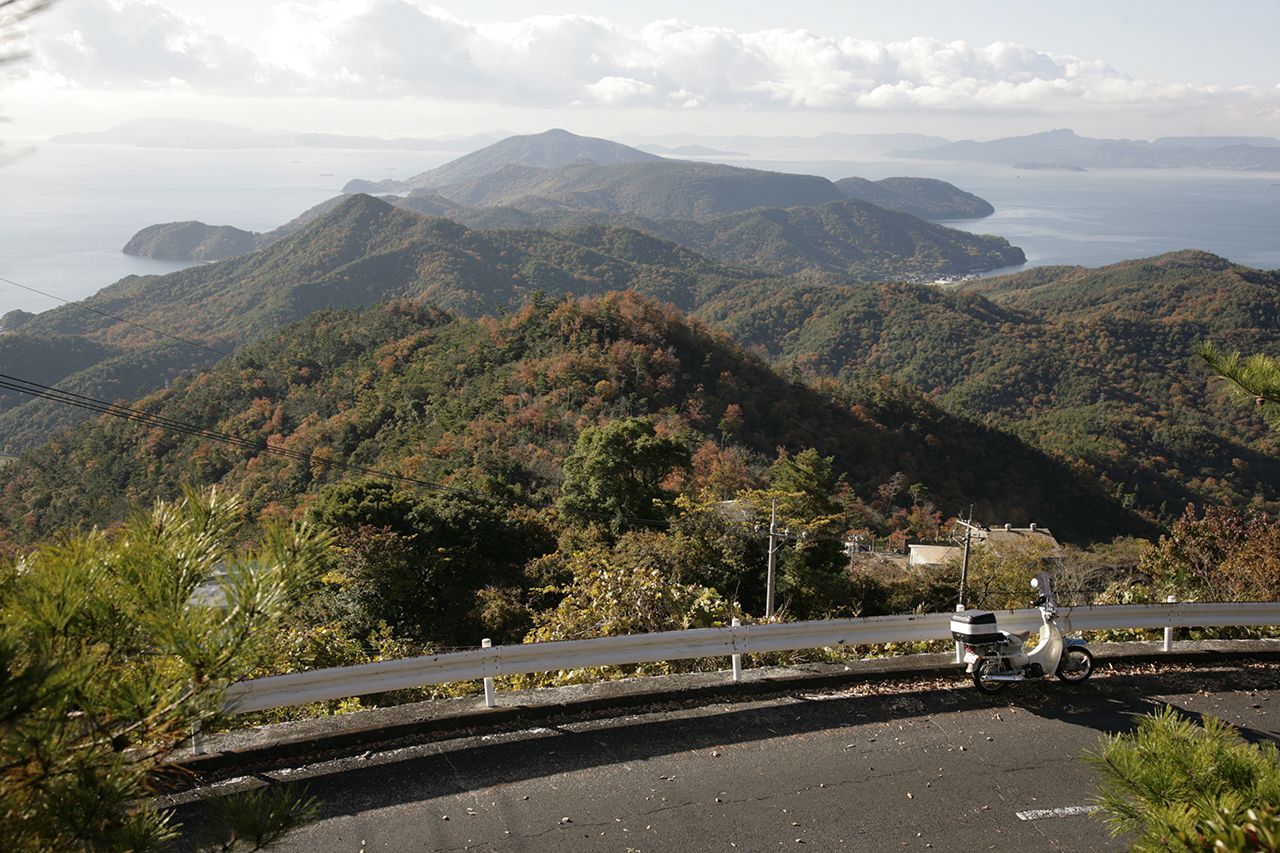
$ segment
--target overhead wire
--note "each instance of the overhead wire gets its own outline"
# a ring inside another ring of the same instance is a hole
[[[390,480],[430,490],[483,501],[541,509],[553,508],[554,504],[534,501],[502,500],[494,496],[381,469],[357,465],[273,444],[263,440],[247,439],[146,411],[101,400],[0,372],[0,388],[56,402],[97,413],[165,428],[180,434],[203,438],[243,449],[269,453],[313,465],[319,464],[353,473]],[[0,276],[0,282],[47,297],[100,316],[194,347],[228,358],[231,353],[94,308]],[[578,511],[582,515],[601,520],[615,520],[636,524],[665,527],[670,526],[670,520]],[[754,521],[727,519],[728,523],[754,528],[759,526]],[[841,537],[819,537],[813,538],[843,541]]]
[[[271,443],[265,440],[245,438],[140,409],[102,400],[0,372],[0,388],[59,403],[95,413],[162,428],[191,437],[202,438],[246,450],[267,453],[312,465],[320,465],[366,476],[385,479],[437,492],[485,502],[538,509],[555,508],[553,503],[500,497],[383,469],[359,465]],[[578,511],[581,515],[599,520],[618,521],[641,525],[669,527],[671,520],[631,516],[620,516],[602,512]],[[760,523],[747,519],[723,519],[729,525],[749,528],[756,532],[762,531]],[[843,541],[843,537],[819,535],[808,536],[808,541]]]
[[[358,465],[318,455],[313,451],[303,451],[272,444],[266,440],[248,439],[136,408],[106,401],[0,372],[0,388],[60,403],[92,412],[167,429],[177,433],[210,440],[246,450],[269,453],[312,465],[321,465],[367,476],[386,479],[438,492],[482,501],[540,509],[553,508],[553,503],[506,499],[382,469]],[[603,520],[619,519],[631,523],[668,526],[668,520],[613,515],[588,511],[580,514]]]
[[[65,304],[114,321],[126,324],[163,337],[225,357],[231,355],[231,353],[158,329],[88,306],[79,301],[68,300],[51,293],[20,283],[4,277],[0,277],[0,282],[59,301]]]

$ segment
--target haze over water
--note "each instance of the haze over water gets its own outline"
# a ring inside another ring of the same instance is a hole
[[[23,203],[0,206],[0,276],[73,300],[83,298],[128,274],[163,274],[191,264],[134,258],[119,252],[131,235],[148,224],[192,219],[258,231],[270,230],[333,195],[351,178],[406,177],[448,161],[462,152],[306,149],[200,150],[45,144],[32,155],[0,169],[0,196]],[[1003,237],[1026,252],[1029,265],[1072,264],[1095,266],[1185,248],[1203,249],[1248,266],[1280,269],[1280,174],[1182,170],[1095,170],[1087,172],[1020,171],[998,166],[888,158],[804,162],[725,158],[724,163],[839,178],[855,175],[875,180],[897,174],[945,179],[990,201],[997,210],[990,218],[942,224]],[[16,308],[37,312],[57,306],[56,301],[0,283],[0,314]]]

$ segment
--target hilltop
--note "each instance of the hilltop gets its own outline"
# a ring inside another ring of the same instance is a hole
[[[836,181],[835,185],[846,197],[856,199],[890,210],[911,215],[926,220],[970,219],[991,216],[995,211],[990,203],[947,182],[935,179],[908,177],[892,177],[873,182],[862,178],[851,177]]]
[[[580,163],[590,163],[603,166],[642,162],[656,162],[664,159],[657,155],[605,139],[580,136],[561,129],[553,129],[537,134],[508,137],[443,165],[405,180],[402,189],[434,188],[465,183],[493,173],[506,166],[512,165],[548,169],[552,169]]]
[[[402,210],[367,196],[351,196],[286,238],[252,254],[159,276],[127,277],[78,304],[61,307],[32,317],[0,349],[0,369],[23,376],[24,357],[6,360],[5,353],[19,353],[21,341],[53,336],[81,340],[100,354],[91,365],[63,358],[64,371],[48,375],[62,387],[85,394],[110,392],[111,398],[131,398],[160,386],[180,372],[213,363],[219,356],[321,309],[363,306],[398,297],[419,298],[471,316],[508,309],[534,292],[588,294],[630,288],[690,308],[706,294],[737,281],[763,276],[712,261],[684,248],[635,232],[600,229],[587,236],[539,231],[483,231]],[[39,439],[57,425],[76,421],[78,414],[38,400],[0,413],[0,437],[15,448]],[[193,348],[148,330],[161,330],[201,345]]]
[[[600,298],[534,299],[504,318],[462,319],[405,299],[356,311],[321,311],[136,404],[149,412],[195,426],[330,459],[458,485],[487,482],[509,497],[540,504],[555,499],[563,460],[582,428],[624,416],[645,416],[706,454],[735,453],[759,468],[782,447],[795,452],[810,446],[834,458],[858,494],[870,496],[886,481],[919,482],[941,507],[976,502],[983,513],[1016,521],[1032,518],[1083,539],[1145,529],[1140,519],[1120,508],[1093,483],[1007,434],[946,413],[906,387],[878,381],[829,396],[783,376],[725,336],[635,293],[612,293]],[[177,492],[183,482],[216,483],[246,495],[255,514],[288,512],[317,488],[349,476],[316,460],[310,464],[116,419],[96,419],[57,439],[58,453],[37,447],[0,471],[0,520],[27,539],[79,525],[111,523],[139,504]]]
[[[515,208],[529,212],[574,210],[633,215],[656,220],[699,220],[758,207],[783,208],[854,198],[927,219],[960,219],[986,216],[994,212],[988,203],[943,181],[899,176],[875,182],[850,177],[834,183],[818,176],[783,173],[712,163],[669,159],[608,140],[580,136],[558,129],[538,134],[510,137],[407,180],[350,181],[344,191],[375,193],[396,192],[429,193],[460,205]]]
[[[899,284],[810,283],[767,289],[749,283],[718,295],[702,307],[700,315],[746,343],[761,346],[782,363],[846,381],[887,374],[928,392],[948,409],[997,424],[1082,470],[1092,470],[1118,494],[1153,513],[1191,501],[1280,502],[1280,457],[1272,435],[1254,414],[1227,400],[1192,350],[1206,338],[1229,350],[1274,351],[1280,344],[1280,273],[1245,268],[1205,253],[1186,251],[1099,268],[1051,267],[967,283],[953,291]]]
[[[683,243],[711,257],[770,272],[788,274],[809,270],[820,270],[852,278],[891,279],[930,279],[1019,265],[1026,261],[1024,253],[1001,238],[951,229],[863,201],[851,199],[819,205],[776,208],[759,208],[702,222],[671,222],[640,224],[636,227]]]

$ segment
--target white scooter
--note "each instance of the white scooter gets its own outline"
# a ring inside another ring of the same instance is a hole
[[[998,629],[994,613],[976,611],[956,613],[951,620],[951,634],[964,648],[964,661],[976,687],[987,694],[999,692],[1010,683],[1040,678],[1050,673],[1069,683],[1078,683],[1088,679],[1093,670],[1094,660],[1083,640],[1065,638],[1056,623],[1057,610],[1053,599],[1051,582],[1046,572],[1031,580],[1031,587],[1041,593],[1032,604],[1039,609],[1042,621],[1037,644],[1028,651],[1025,646],[1032,632],[1009,632]]]

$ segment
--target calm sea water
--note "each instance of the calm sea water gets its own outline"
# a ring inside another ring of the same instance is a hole
[[[125,256],[119,249],[142,227],[160,222],[194,220],[263,232],[282,224],[306,209],[333,196],[352,178],[406,177],[452,159],[459,153],[291,149],[219,151],[43,144],[29,156],[0,168],[0,276],[72,300],[82,298],[129,274],[159,274],[191,265]],[[60,303],[0,282],[0,314],[18,308],[38,313]]]
[[[856,175],[874,180],[905,175],[945,179],[988,200],[997,210],[991,217],[943,224],[973,232],[1002,236],[1025,251],[1029,266],[1068,264],[1096,266],[1188,248],[1210,251],[1238,263],[1266,269],[1280,268],[1280,174],[1198,170],[1094,170],[1086,172],[1024,171],[990,165],[886,158],[856,162],[784,162],[750,161],[751,166],[820,175],[833,179]]]
[[[280,149],[208,151],[44,144],[28,157],[0,168],[0,276],[70,299],[82,298],[128,274],[157,274],[187,265],[124,256],[119,250],[138,229],[154,223],[191,219],[261,231],[280,225],[309,207],[334,195],[349,178],[405,177],[446,162],[459,153]],[[890,159],[847,161],[788,162],[751,159],[738,164],[839,178],[856,175],[874,179],[902,174],[946,179],[989,200],[997,208],[993,217],[949,224],[975,232],[997,234],[1025,250],[1030,265],[1067,263],[1093,266],[1183,248],[1201,248],[1251,266],[1280,269],[1280,175],[1198,171],[1101,170],[1079,173],[1015,170],[993,166]],[[55,301],[0,283],[0,313],[16,308],[39,312],[55,306]]]

